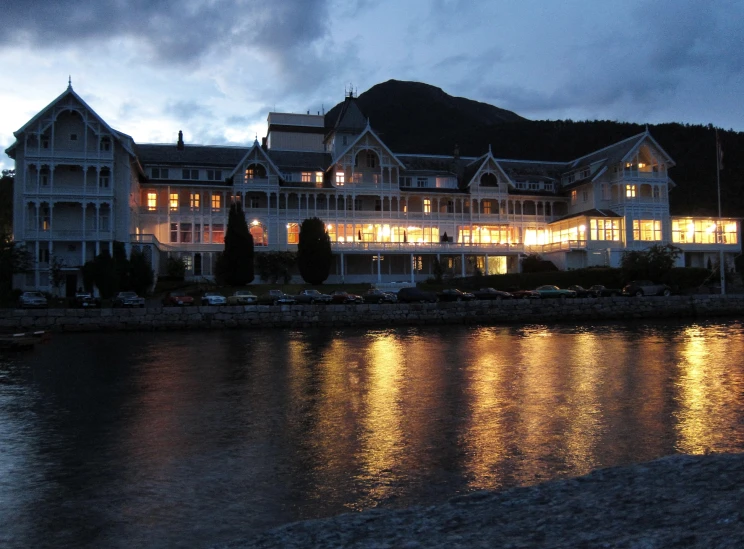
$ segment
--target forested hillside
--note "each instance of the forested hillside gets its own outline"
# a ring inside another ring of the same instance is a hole
[[[450,96],[438,88],[425,84],[392,80],[372,87],[358,97],[359,108],[369,118],[373,128],[393,151],[403,153],[451,154],[457,144],[462,155],[480,155],[486,153],[490,144],[495,157],[540,160],[571,160],[645,130],[644,125],[607,121],[529,121],[514,113],[483,103]],[[667,123],[648,126],[651,134],[677,163],[670,173],[677,186],[669,196],[672,214],[717,215],[715,127]],[[744,148],[744,133],[719,130],[724,156],[721,184],[723,214],[729,216],[744,216],[744,165],[741,152]],[[340,104],[326,115],[326,125],[335,122]]]

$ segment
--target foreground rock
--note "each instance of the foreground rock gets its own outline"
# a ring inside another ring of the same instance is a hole
[[[285,525],[255,538],[220,546],[224,549],[271,548],[488,548],[608,548],[651,549],[676,547],[693,548],[744,548],[744,454],[732,455],[691,456],[677,455],[640,465],[599,470],[583,477],[493,493],[481,492],[454,498],[441,505],[394,511],[377,510]]]

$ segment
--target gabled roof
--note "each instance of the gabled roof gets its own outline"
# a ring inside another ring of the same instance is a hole
[[[111,128],[73,89],[71,83],[69,83],[67,89],[40,111],[20,129],[14,132],[14,136],[17,138],[42,117],[54,106],[68,96],[72,96],[112,135],[120,142],[122,146],[130,155],[135,156],[132,138]],[[5,152],[10,156],[18,143],[16,140]]]
[[[161,165],[176,164],[184,166],[190,165],[197,166],[211,166],[227,168],[234,168],[247,153],[251,149],[244,147],[191,145],[186,144],[182,150],[178,149],[175,143],[171,144],[136,144],[137,154],[143,164]]]
[[[630,157],[645,140],[649,140],[657,150],[659,150],[666,158],[666,162],[671,166],[676,165],[673,160],[651,135],[647,128],[645,131],[625,139],[621,141],[588,154],[570,162],[567,169],[572,170],[589,166],[598,162],[602,162],[602,167],[604,167],[625,161]]]
[[[242,165],[254,151],[258,151],[260,154],[274,171],[277,176],[281,177],[281,172],[272,159],[268,156],[266,151],[258,144],[258,141],[254,141],[253,146],[248,149],[235,164],[235,167],[229,175],[229,177],[233,177]]]
[[[332,159],[332,164],[336,162],[355,146],[355,145],[361,141],[364,136],[371,135],[398,164],[400,167],[405,169],[405,165],[403,163],[387,146],[371,128],[367,122],[365,129],[345,148],[341,151],[337,157]]]

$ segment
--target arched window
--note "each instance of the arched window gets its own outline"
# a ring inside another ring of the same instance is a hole
[[[498,187],[498,179],[494,174],[490,173],[484,173],[481,177],[480,181],[480,185],[486,187]]]
[[[245,170],[244,178],[246,182],[256,179],[262,179],[266,178],[266,169],[262,164],[254,163],[247,166]]]
[[[255,220],[250,223],[250,232],[253,238],[254,246],[268,246],[268,234],[265,228],[261,223]]]

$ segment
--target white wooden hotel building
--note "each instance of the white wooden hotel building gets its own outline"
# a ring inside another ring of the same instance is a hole
[[[163,144],[136,144],[131,137],[112,128],[70,87],[19,130],[7,154],[15,160],[14,238],[34,253],[35,268],[15,282],[22,289],[49,289],[49,265],[54,256],[65,263],[67,293],[81,285],[80,266],[117,240],[145,250],[158,273],[168,254],[184,258],[189,278],[212,277],[217,254],[222,250],[230,201],[241,200],[257,251],[296,250],[300,223],[315,215],[325,222],[335,256],[329,282],[422,281],[431,275],[435,257],[456,275],[466,275],[478,269],[487,274],[517,272],[523,255],[536,252],[563,270],[597,265],[618,266],[623,251],[649,248],[652,244],[672,244],[684,250],[679,265],[706,266],[709,259],[716,265],[721,248],[728,263],[741,251],[739,220],[670,215],[668,196],[675,186],[667,172],[675,163],[647,131],[567,163],[500,159],[487,150],[479,157],[404,154],[391,151],[370,126],[352,94],[346,98],[338,118],[327,126],[323,115],[269,113],[267,137],[249,147],[194,145],[182,142]]]

